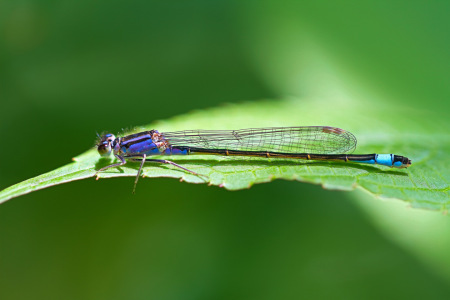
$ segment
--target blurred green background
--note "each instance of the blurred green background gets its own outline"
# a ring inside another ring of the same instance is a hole
[[[266,1],[0,1],[0,131],[3,137],[0,189],[64,165],[93,145],[96,131],[118,132],[123,129],[222,104],[290,97],[322,99],[324,105],[349,105],[355,100],[369,108],[379,102],[449,116],[450,76],[449,3],[433,1],[416,4],[392,1],[316,3]],[[137,195],[131,195],[132,179],[84,180],[54,187],[11,200],[0,206],[0,299],[259,299],[336,298],[349,299],[372,298],[447,298],[450,291],[450,224],[447,217],[438,213],[408,209],[405,203],[380,201],[360,192],[327,191],[318,186],[296,182],[279,181],[255,186],[248,190],[231,192],[214,187],[181,183],[173,179],[141,180]]]

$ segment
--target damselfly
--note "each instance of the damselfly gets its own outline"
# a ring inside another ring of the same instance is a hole
[[[198,176],[204,176],[183,167],[171,161],[163,159],[149,159],[148,156],[161,155],[207,155],[240,156],[274,158],[286,158],[327,161],[339,161],[381,165],[398,168],[405,168],[411,166],[411,160],[406,157],[392,154],[350,154],[356,147],[357,141],[354,135],[348,131],[339,128],[326,126],[305,126],[301,127],[285,127],[255,128],[236,130],[192,130],[160,133],[156,130],[145,131],[122,137],[116,137],[112,134],[99,135],[100,141],[96,148],[101,156],[108,156],[112,153],[120,162],[99,169],[95,175],[110,168],[125,165],[128,160],[141,162],[135,181],[135,188],[145,162],[150,162],[170,164],[183,170]]]

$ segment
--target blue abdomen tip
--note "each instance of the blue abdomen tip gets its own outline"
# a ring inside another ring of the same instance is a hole
[[[393,155],[391,154],[377,154],[376,156],[376,160],[377,164],[388,166],[390,166],[390,168],[393,164]]]

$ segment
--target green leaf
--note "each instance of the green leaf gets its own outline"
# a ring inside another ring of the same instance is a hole
[[[209,156],[172,156],[171,160],[193,171],[208,176],[208,185],[215,185],[230,190],[246,189],[254,184],[269,182],[276,179],[294,180],[322,185],[325,189],[348,190],[361,188],[376,196],[388,198],[395,198],[410,202],[413,207],[447,211],[449,203],[449,161],[450,143],[449,135],[444,129],[449,127],[445,117],[407,109],[378,105],[373,107],[343,103],[330,103],[308,100],[289,99],[281,101],[263,101],[226,106],[191,113],[136,129],[135,132],[151,129],[157,129],[161,132],[188,129],[236,129],[252,127],[320,125],[336,126],[353,132],[358,138],[358,146],[355,153],[392,153],[409,157],[412,161],[412,166],[407,169],[393,169],[382,166],[375,166],[352,163],[305,161],[298,160]],[[112,159],[100,158],[94,148],[73,159],[74,162],[55,170],[12,186],[0,192],[0,203],[12,198],[54,185],[91,177],[95,174],[98,169],[113,163]],[[143,177],[174,177],[190,183],[206,183],[206,180],[169,165],[149,164],[143,168]],[[135,177],[140,164],[130,162],[119,168],[113,168],[99,174],[100,178],[128,176]],[[134,183],[130,179],[130,191]],[[145,184],[145,180],[141,179],[139,184]]]

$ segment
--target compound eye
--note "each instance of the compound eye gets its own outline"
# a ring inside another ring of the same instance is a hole
[[[98,146],[98,153],[102,156],[109,156],[111,153],[111,143],[107,141],[103,141],[105,142],[101,142]]]

